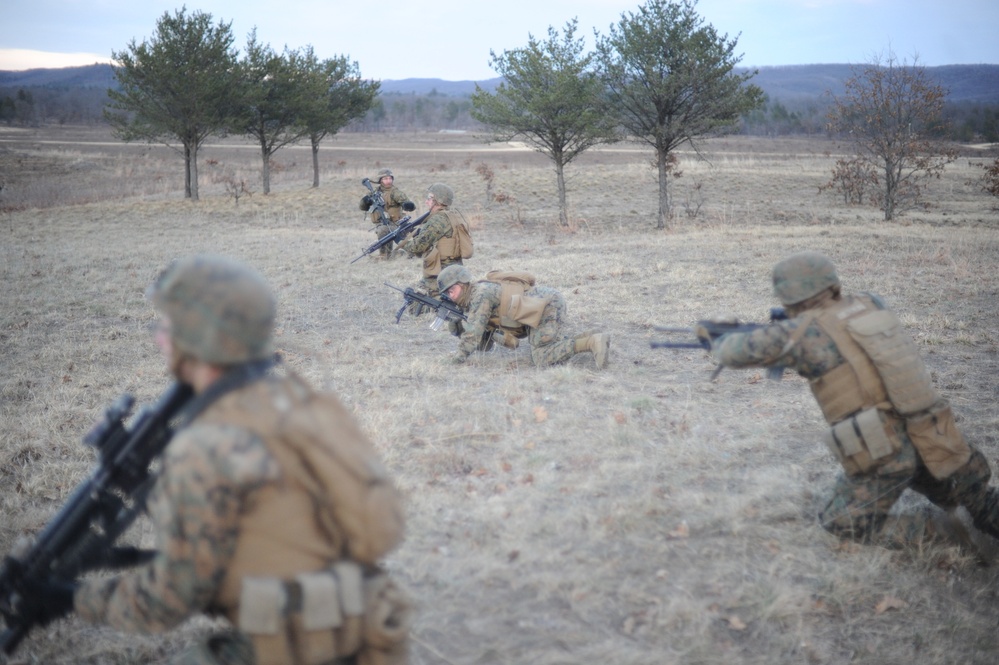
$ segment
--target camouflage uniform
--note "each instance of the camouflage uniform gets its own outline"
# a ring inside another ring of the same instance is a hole
[[[381,193],[385,204],[385,212],[389,219],[389,224],[384,223],[379,211],[372,209],[370,215],[371,221],[375,226],[374,232],[379,239],[397,228],[399,220],[403,217],[403,204],[412,203],[406,194],[393,185],[386,187],[381,184],[379,178],[379,183],[376,189],[377,192]],[[387,257],[391,255],[392,247],[385,246],[379,249],[382,256]],[[359,207],[362,211],[369,211],[369,206],[366,202],[367,197],[362,197]],[[381,177],[393,175],[386,169],[380,172]]]
[[[261,277],[231,261],[201,257],[172,268],[153,292],[153,301],[170,324],[173,351],[220,368],[224,373],[199,391],[189,409],[188,418],[163,453],[160,472],[146,506],[155,533],[156,551],[151,562],[111,578],[86,579],[74,593],[74,610],[84,620],[138,633],[161,633],[200,613],[226,616],[237,630],[212,635],[170,660],[173,664],[208,665],[336,662],[369,648],[399,664],[404,656],[404,635],[394,633],[390,650],[369,644],[366,612],[407,605],[375,563],[401,536],[401,514],[395,494],[369,444],[334,396],[315,392],[291,371],[284,376],[268,370],[274,301]],[[327,608],[316,614],[307,597],[323,592],[323,607],[329,608],[330,596],[345,609],[333,620]],[[341,595],[349,577],[354,591],[351,604]],[[337,497],[329,488],[331,478],[348,492]],[[384,513],[376,520],[370,512],[374,500]],[[261,610],[275,627],[260,628]],[[381,486],[373,494],[362,488]],[[358,479],[344,485],[343,476]]]
[[[85,620],[109,625],[126,632],[153,633],[166,631],[210,606],[236,547],[240,517],[245,502],[252,499],[254,490],[280,479],[281,469],[262,441],[248,432],[234,427],[200,426],[196,422],[176,435],[164,454],[162,472],[149,499],[147,510],[155,530],[157,554],[151,564],[110,579],[92,579],[85,581],[75,596],[76,613]]]
[[[823,527],[840,537],[892,546],[915,542],[934,534],[942,525],[927,513],[903,515],[888,525],[888,512],[907,487],[920,493],[945,510],[965,505],[978,529],[999,538],[999,491],[988,486],[991,473],[988,463],[979,451],[969,446],[970,454],[954,463],[945,471],[932,473],[919,449],[913,443],[909,427],[912,415],[903,415],[883,396],[855,398],[865,408],[877,408],[885,424],[895,435],[899,449],[875,460],[869,468],[857,468],[849,458],[842,459],[845,471],[836,482],[832,495],[820,516]],[[857,311],[886,311],[881,299],[868,294],[840,298],[837,278],[834,284],[817,284],[814,288],[806,287],[806,294],[821,289],[817,296],[792,309],[793,317],[750,332],[725,334],[713,343],[713,356],[725,367],[769,366],[791,368],[809,381],[829,423],[834,426],[854,416],[856,412],[835,414],[835,408],[823,403],[836,399],[837,395],[822,394],[820,386],[846,363],[845,353],[819,321],[823,313]],[[860,392],[868,394],[869,382]],[[775,289],[779,287],[775,269]],[[869,393],[877,394],[876,385]]]
[[[459,298],[459,305],[466,312],[467,320],[460,327],[452,328],[452,333],[460,335],[459,349],[454,359],[457,363],[463,362],[473,351],[491,349],[494,332],[502,332],[509,338],[527,337],[530,344],[532,361],[538,368],[563,363],[576,354],[585,351],[594,352],[598,367],[603,367],[606,363],[609,339],[606,335],[588,333],[574,337],[567,336],[562,329],[566,313],[566,304],[563,296],[555,288],[544,286],[535,286],[525,291],[524,296],[547,300],[537,327],[504,328],[499,325],[502,287],[497,282],[481,281],[465,286],[469,290]]]
[[[424,257],[439,245],[440,239],[451,239],[455,233],[450,219],[450,215],[461,215],[458,210],[442,209],[430,215],[423,223],[417,231],[402,247],[413,256]],[[435,265],[432,267],[424,265],[422,286],[431,297],[437,298],[439,294],[437,286],[437,277],[439,272]],[[447,256],[440,254],[440,270],[451,265],[463,265],[461,256]]]

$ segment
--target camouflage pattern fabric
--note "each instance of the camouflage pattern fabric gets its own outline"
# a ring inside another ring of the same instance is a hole
[[[231,631],[207,636],[199,640],[193,645],[166,661],[167,665],[254,665],[255,659],[252,645],[245,635],[235,631]]]
[[[564,362],[575,354],[574,339],[564,334],[562,328],[567,309],[564,297],[553,287],[537,286],[526,291],[525,295],[549,300],[549,304],[545,307],[538,327],[530,329],[528,334],[532,360],[536,366],[543,367]],[[466,310],[468,320],[464,322],[459,344],[458,359],[466,358],[478,349],[486,333],[498,329],[490,323],[490,319],[499,315],[501,285],[493,282],[479,281],[470,286],[471,291]]]
[[[865,542],[897,543],[903,540],[914,542],[926,535],[926,519],[919,516],[909,516],[890,527],[886,526],[887,514],[907,487],[918,492],[942,508],[966,507],[978,528],[999,539],[999,490],[988,485],[991,474],[987,461],[972,445],[972,459],[944,480],[938,480],[929,473],[909,439],[901,422],[896,429],[903,444],[901,450],[875,469],[853,477],[842,476],[834,486],[832,497],[822,514],[823,526],[837,535]],[[805,317],[807,311],[748,333],[729,333],[716,340],[711,353],[719,363],[727,367],[773,366],[791,368],[807,379],[816,379],[843,363],[844,359],[829,336]],[[808,326],[798,342],[785,352],[785,348],[794,332],[802,325]],[[884,305],[874,296],[875,302]]]
[[[107,624],[122,631],[145,633],[162,632],[209,608],[237,544],[239,519],[254,490],[280,478],[281,469],[260,439],[237,427],[200,425],[196,422],[179,433],[165,451],[162,472],[149,498],[148,511],[155,530],[157,554],[152,562],[116,577],[85,580],[75,594],[75,612],[84,621]]]
[[[403,216],[401,205],[411,201],[404,192],[393,186],[386,188],[379,184],[377,191],[381,192],[385,203],[385,211],[392,223],[384,224],[379,213],[373,210],[370,215],[376,236],[380,239],[398,227],[398,222]],[[392,243],[379,248],[379,255],[388,258],[393,250]]]
[[[380,185],[375,189],[381,193],[385,203],[385,212],[393,223],[398,222],[403,215],[402,210],[402,205],[410,201],[409,197],[403,192],[394,186],[386,188]],[[381,218],[377,211],[372,211],[371,216],[370,215],[372,224],[381,225]]]
[[[404,249],[413,256],[423,257],[437,246],[438,242],[443,238],[451,238],[454,232],[446,209],[431,214],[419,228],[418,232],[404,245]],[[431,297],[439,298],[439,291],[437,283],[438,272],[430,272],[425,269],[422,280],[422,287]],[[441,256],[441,270],[451,265],[463,264],[461,257],[447,257]]]

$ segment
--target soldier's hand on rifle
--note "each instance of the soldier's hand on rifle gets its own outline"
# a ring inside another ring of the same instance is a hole
[[[410,201],[406,201],[401,206],[403,210],[407,212],[413,212],[416,208],[415,203]]]
[[[366,195],[362,197],[361,202],[362,205],[365,209],[370,208],[373,203],[373,199],[370,195]]]
[[[694,332],[698,340],[707,350],[711,350],[712,339],[711,334],[707,327],[701,323],[699,323],[694,327]]]
[[[450,334],[457,337],[460,337],[464,331],[463,324],[461,320],[456,319],[448,321],[448,326]]]

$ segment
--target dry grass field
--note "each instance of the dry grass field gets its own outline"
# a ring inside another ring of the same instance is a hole
[[[628,144],[591,151],[568,168],[572,227],[558,229],[553,172],[545,158],[514,146],[487,145],[468,135],[342,135],[321,147],[322,186],[312,190],[308,148],[278,151],[272,195],[261,195],[257,150],[230,140],[203,148],[201,202],[183,201],[181,158],[163,147],[120,144],[94,130],[0,130],[0,463],[0,552],[39,529],[92,467],[93,455],[79,440],[107,405],[124,391],[151,402],[169,383],[148,328],[155,317],[142,292],[171,258],[198,252],[225,253],[254,264],[270,279],[280,299],[277,341],[287,365],[340,396],[379,448],[407,498],[408,538],[386,563],[418,600],[411,662],[422,665],[722,664],[990,664],[999,661],[999,562],[987,567],[954,546],[930,546],[897,551],[840,544],[814,518],[839,468],[819,441],[825,424],[804,380],[789,374],[777,384],[756,371],[725,371],[711,383],[712,363],[701,350],[650,350],[655,325],[691,325],[696,319],[726,313],[761,321],[772,304],[768,271],[780,257],[806,248],[827,252],[838,265],[846,291],[877,291],[898,312],[921,347],[938,389],[953,402],[965,435],[999,468],[999,213],[969,180],[981,174],[970,151],[930,185],[931,207],[886,224],[875,209],[850,207],[816,189],[826,181],[840,146],[819,140],[724,138],[706,144],[702,161],[685,152],[674,191],[678,215],[673,230],[653,230],[657,194],[649,154]],[[418,261],[349,261],[375,239],[357,206],[364,177],[391,166],[402,189],[418,200],[433,181],[449,183],[473,227],[477,254],[466,263],[476,275],[492,269],[526,269],[567,296],[571,330],[600,329],[613,335],[610,366],[598,372],[587,355],[558,368],[535,370],[528,349],[497,349],[456,368],[443,363],[456,340],[428,329],[428,318],[393,320],[402,297],[382,284],[415,285]],[[31,634],[10,663],[155,663],[212,625],[197,619],[165,636],[126,636],[68,619]],[[234,201],[211,173],[244,177],[253,194]],[[923,497],[906,494],[899,511],[925,508]],[[148,541],[148,525],[138,524],[130,540]]]

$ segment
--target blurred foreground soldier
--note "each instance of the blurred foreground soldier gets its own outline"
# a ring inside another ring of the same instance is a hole
[[[438,295],[437,279],[441,271],[449,266],[463,264],[463,260],[473,256],[473,244],[467,221],[461,212],[451,208],[454,200],[453,190],[447,185],[436,183],[429,188],[426,197],[426,204],[431,215],[412,236],[400,244],[400,248],[412,255],[423,257],[423,287],[428,295],[437,299]]]
[[[471,272],[463,266],[453,265],[442,270],[438,278],[440,294],[456,304],[467,314],[467,322],[455,321],[449,322],[452,334],[460,337],[458,352],[451,360],[456,364],[462,364],[473,351],[489,351],[497,337],[504,346],[516,349],[520,339],[527,337],[531,347],[531,356],[535,366],[542,367],[562,363],[581,351],[593,353],[597,368],[605,368],[608,360],[610,340],[609,334],[584,333],[574,337],[568,337],[561,331],[566,313],[566,302],[555,288],[535,285],[535,278],[528,273],[491,271],[483,281],[473,282]]]
[[[82,619],[132,632],[151,633],[165,631],[197,613],[226,616],[234,630],[209,636],[174,659],[171,663],[248,664],[404,663],[409,611],[406,599],[376,563],[403,538],[400,499],[374,451],[335,396],[315,392],[295,374],[274,372],[271,345],[276,303],[262,276],[246,266],[220,257],[202,256],[174,263],[149,291],[161,319],[156,339],[174,377],[192,386],[196,395],[185,424],[168,446],[147,508],[158,539],[153,561],[116,577],[85,580],[74,592],[74,609]]]
[[[371,221],[375,226],[375,234],[379,239],[397,228],[404,211],[411,212],[415,210],[415,205],[406,194],[394,186],[394,177],[391,169],[381,169],[373,180],[378,183],[374,193],[380,196],[384,204],[384,209],[376,205],[376,196],[369,194],[362,197],[359,208],[363,211],[370,212]],[[380,249],[380,256],[387,259],[391,257],[392,248],[390,243]]]
[[[865,543],[899,546],[937,535],[956,539],[969,546],[967,530],[952,515],[907,514],[888,522],[888,512],[908,487],[924,495],[933,503],[949,511],[964,505],[978,530],[999,538],[999,490],[988,486],[992,471],[982,453],[967,444],[957,427],[948,402],[938,395],[916,347],[898,319],[877,296],[868,293],[842,296],[840,282],[831,260],[817,252],[801,252],[778,263],[772,273],[774,293],[787,309],[788,319],[751,332],[731,333],[716,339],[712,353],[722,365],[730,367],[766,366],[791,367],[808,380],[814,395],[830,427],[823,438],[844,469],[820,518],[823,526],[835,535]]]

